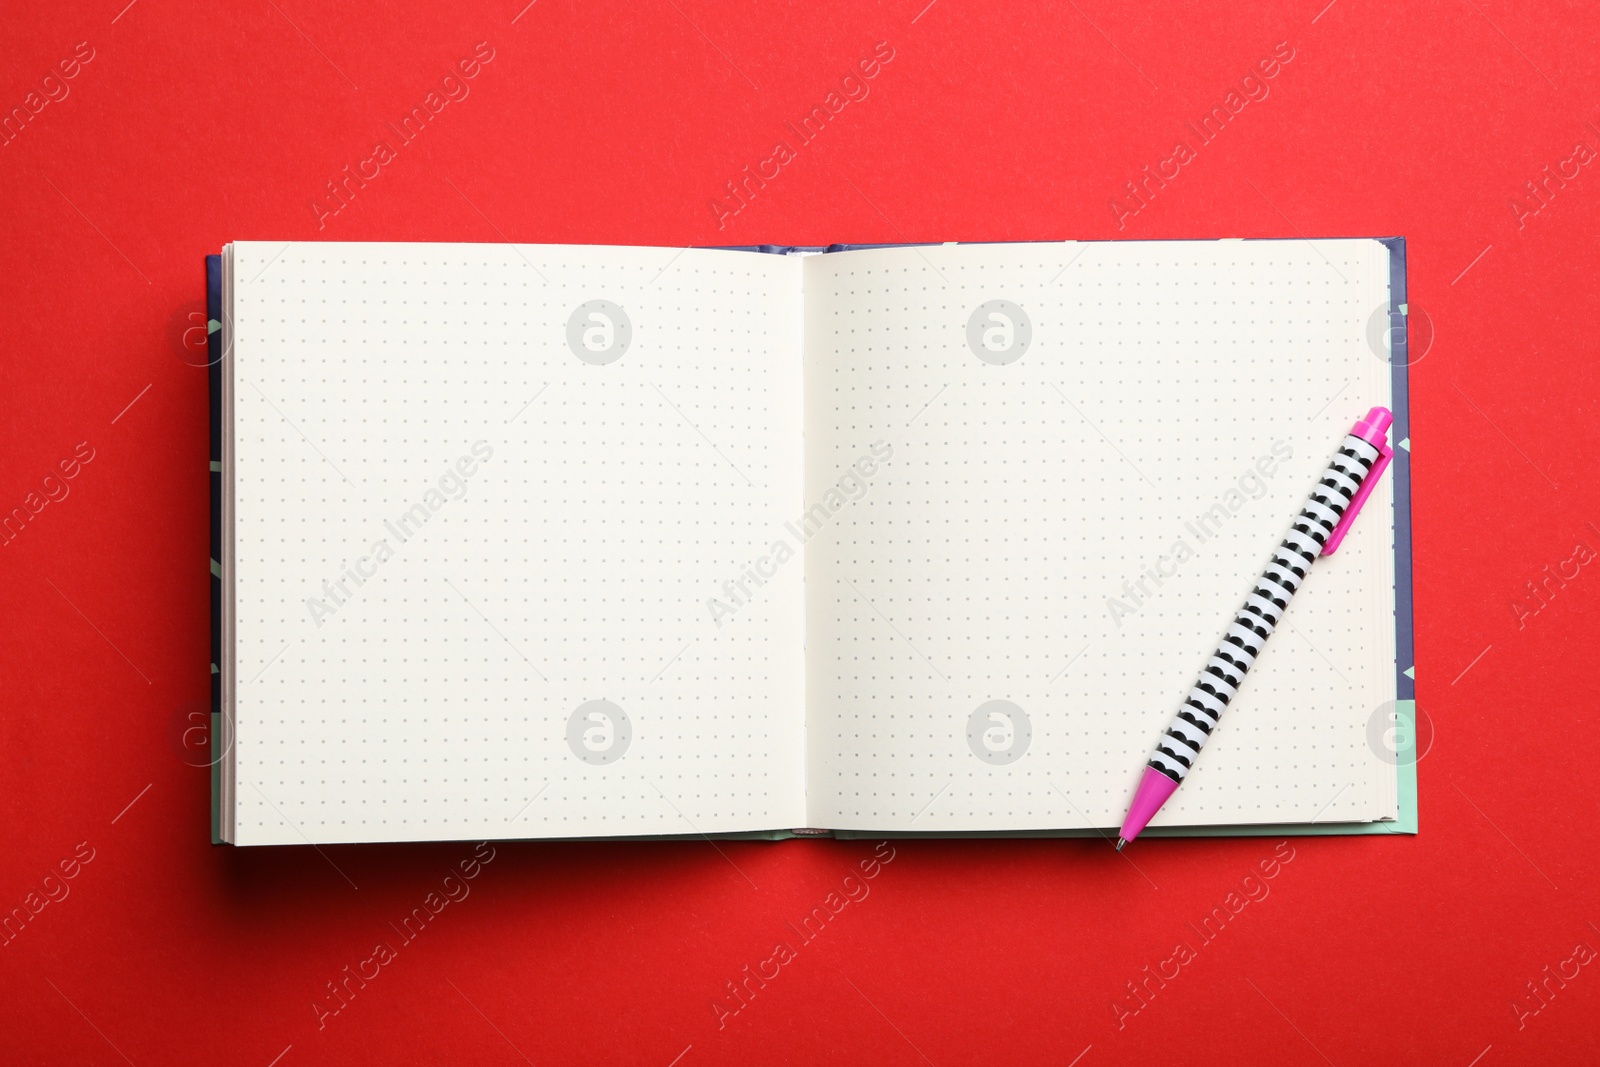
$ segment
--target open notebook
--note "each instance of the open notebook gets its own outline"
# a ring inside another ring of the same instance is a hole
[[[1379,403],[1395,410],[1396,461],[1338,554],[1318,564],[1191,775],[1154,824],[1194,832],[1414,830],[1413,766],[1391,743],[1411,708],[1407,427],[1399,240],[1233,240],[729,250],[578,246],[239,242],[212,259],[216,635],[215,838],[237,844],[706,834],[1093,833],[1118,825],[1152,746],[1353,419]]]

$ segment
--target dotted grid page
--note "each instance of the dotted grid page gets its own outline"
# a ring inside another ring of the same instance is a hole
[[[755,831],[803,825],[803,568],[780,568],[719,625],[707,607],[763,553],[773,516],[794,513],[802,492],[799,261],[771,255],[660,248],[477,245],[236,243],[234,247],[236,843],[251,844]]]
[[[1376,240],[957,245],[852,251],[807,259],[807,500],[839,503],[818,516],[808,547],[809,806],[812,825],[880,831],[975,831],[1118,826],[1157,740],[1355,419],[1390,399],[1390,365],[1368,343],[1369,324],[1388,299],[1389,252]],[[1370,734],[1395,699],[1392,480],[1386,476],[1337,554],[1317,564],[1188,778],[1155,825],[1377,820],[1396,817],[1394,768]]]

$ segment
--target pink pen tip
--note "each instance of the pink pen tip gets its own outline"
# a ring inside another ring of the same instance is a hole
[[[1143,830],[1145,826],[1177,788],[1178,783],[1153,767],[1146,766],[1139,785],[1119,834],[1119,839],[1125,842],[1134,840]]]

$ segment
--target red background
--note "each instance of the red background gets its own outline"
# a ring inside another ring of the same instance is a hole
[[[3,615],[0,908],[17,908],[82,841],[95,856],[0,952],[4,1063],[167,1064],[874,1062],[1483,1064],[1593,1062],[1600,962],[1584,967],[1535,1014],[1525,983],[1600,940],[1594,822],[1599,574],[1586,567],[1521,626],[1511,603],[1581,540],[1600,550],[1595,350],[1600,174],[1591,163],[1520,220],[1511,202],[1582,143],[1600,149],[1599,11],[1534,1],[1190,3],[1137,15],[1105,1],[1007,6],[948,0],[812,6],[675,0],[354,5],[269,0],[206,4],[10,4],[1,18],[0,109],[16,106],[83,40],[95,56],[1,153],[0,507],[9,513],[83,440],[96,457],[0,554]],[[173,736],[208,692],[205,373],[182,331],[203,308],[202,255],[235,238],[713,244],[1305,235],[1407,237],[1411,304],[1436,337],[1412,372],[1417,693],[1436,736],[1421,766],[1421,835],[1296,840],[1266,899],[1251,904],[1120,1029],[1112,1003],[1273,850],[1272,840],[1148,840],[1119,860],[1100,842],[901,842],[870,888],[720,1029],[711,1005],[865,857],[871,843],[504,844],[457,902],[321,1028],[312,1005],[471,851],[470,844],[235,850],[206,843],[207,773],[183,761]],[[496,56],[417,140],[320,229],[309,203],[482,40]],[[896,51],[870,88],[720,230],[708,201],[747,164],[755,164],[881,40]],[[1119,229],[1108,203],[1281,42],[1295,57],[1182,173]]]

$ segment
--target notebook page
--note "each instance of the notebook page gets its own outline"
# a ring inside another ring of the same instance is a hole
[[[237,842],[245,844],[469,838],[709,833],[803,826],[802,568],[783,568],[719,627],[705,602],[761,555],[772,516],[793,513],[802,492],[799,262],[777,256],[667,248],[235,243],[233,347]]]
[[[1368,322],[1388,302],[1388,252],[1379,242],[1348,240],[1023,244],[858,250],[807,260],[807,502],[844,483],[843,501],[807,542],[810,823],[841,828],[916,831],[1116,827],[1154,744],[1353,420],[1390,397],[1389,365],[1368,346]],[[1395,816],[1394,770],[1369,743],[1369,726],[1395,696],[1391,479],[1384,479],[1338,554],[1317,564],[1187,780],[1153,825],[1375,820]]]

